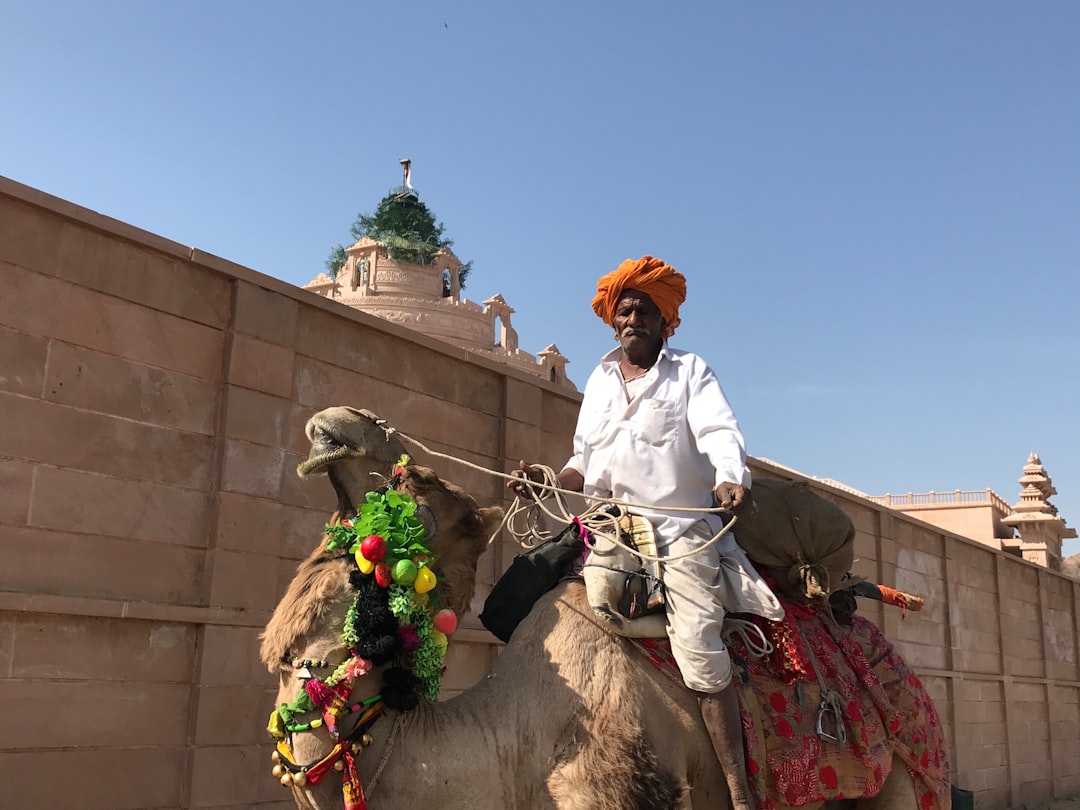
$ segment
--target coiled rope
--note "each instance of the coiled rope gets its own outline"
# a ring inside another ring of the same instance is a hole
[[[566,503],[565,495],[581,496],[579,492],[563,489],[557,485],[557,476],[553,468],[543,465],[531,465],[543,475],[543,483],[490,469],[455,456],[433,450],[417,439],[399,431],[382,418],[374,421],[389,437],[393,435],[434,457],[457,463],[479,472],[521,485],[529,495],[528,501],[517,494],[499,526],[489,539],[490,545],[503,529],[523,548],[529,549],[551,538],[552,533],[538,528],[538,515],[542,513],[558,523],[576,522],[589,534],[603,539],[643,560],[669,562],[686,558],[705,551],[717,543],[737,523],[734,515],[718,532],[703,545],[683,554],[670,556],[653,556],[640,551],[619,540],[619,520],[631,509],[687,513],[718,514],[726,511],[719,507],[661,507],[597,496],[586,496],[592,504],[580,515],[573,514]],[[544,502],[548,495],[554,495],[555,509]],[[614,514],[604,506],[616,506]]]

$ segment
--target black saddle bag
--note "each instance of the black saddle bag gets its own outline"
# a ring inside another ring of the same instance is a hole
[[[514,630],[527,615],[538,600],[568,574],[583,553],[584,543],[579,526],[576,522],[570,524],[555,537],[516,557],[489,594],[479,618],[483,625],[501,641],[508,642]]]

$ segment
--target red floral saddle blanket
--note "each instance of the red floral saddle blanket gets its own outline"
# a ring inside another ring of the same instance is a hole
[[[777,623],[755,617],[755,622],[772,644],[773,652],[763,657],[754,657],[737,636],[729,642],[740,700],[750,786],[759,809],[776,810],[777,805],[799,806],[824,800],[877,796],[897,754],[913,777],[921,810],[947,810],[950,805],[950,779],[947,754],[937,711],[923,684],[872,622],[855,615],[850,626],[840,626],[803,606],[785,602],[785,618]],[[678,682],[682,681],[666,640],[634,639],[635,643],[656,667]]]

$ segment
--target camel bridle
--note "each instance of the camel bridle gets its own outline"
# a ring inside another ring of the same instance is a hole
[[[292,703],[282,703],[271,713],[267,729],[275,744],[272,773],[284,787],[299,789],[317,784],[332,771],[341,773],[344,810],[367,810],[365,791],[359,773],[362,754],[373,746],[375,740],[371,732],[376,722],[387,713],[397,711],[378,764],[367,784],[370,794],[390,757],[396,739],[406,726],[410,709],[417,704],[403,702],[400,682],[391,684],[386,673],[410,661],[415,683],[438,692],[440,676],[421,675],[418,659],[413,659],[411,650],[424,651],[416,633],[421,632],[421,617],[428,623],[424,644],[432,644],[431,617],[426,591],[435,586],[434,578],[425,590],[412,593],[412,579],[404,580],[414,601],[422,593],[422,602],[404,600],[413,607],[402,612],[399,596],[391,596],[397,585],[392,585],[385,599],[399,599],[397,607],[385,607],[399,634],[403,629],[411,631],[416,646],[390,653],[391,660],[380,659],[363,640],[366,637],[359,616],[372,617],[361,609],[362,601],[370,609],[370,595],[389,586],[380,582],[377,587],[369,568],[367,574],[361,567],[359,526],[371,526],[359,516],[327,526],[324,552],[314,564],[327,565],[349,561],[349,582],[355,590],[352,608],[345,615],[339,632],[340,643],[333,648],[344,652],[344,661],[334,667],[327,661],[283,657],[281,663],[294,669],[301,688]],[[324,727],[330,738],[330,750],[317,760],[305,764],[296,761],[293,735],[316,733]],[[402,497],[412,504],[413,513],[423,509],[405,493],[394,494],[404,478],[406,456],[394,471],[394,475],[366,497],[368,507],[374,502],[386,504],[388,492],[400,506]],[[357,701],[352,696],[360,678],[370,672],[382,672],[383,687],[379,694]],[[424,542],[427,529],[419,528],[420,518],[404,518],[414,521],[409,549],[427,563],[432,554]],[[444,634],[437,663],[441,666],[447,643]],[[324,677],[316,677],[311,669],[332,670]],[[391,512],[388,538],[395,534]],[[351,729],[345,730],[349,719],[355,718]]]

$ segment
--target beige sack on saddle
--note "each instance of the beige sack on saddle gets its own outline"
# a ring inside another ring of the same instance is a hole
[[[753,562],[765,568],[775,579],[777,588],[783,596],[805,602],[825,597],[838,586],[854,562],[854,526],[847,514],[835,503],[811,491],[807,483],[763,478],[754,480],[750,494],[753,500],[739,511],[734,531],[738,542]]]

